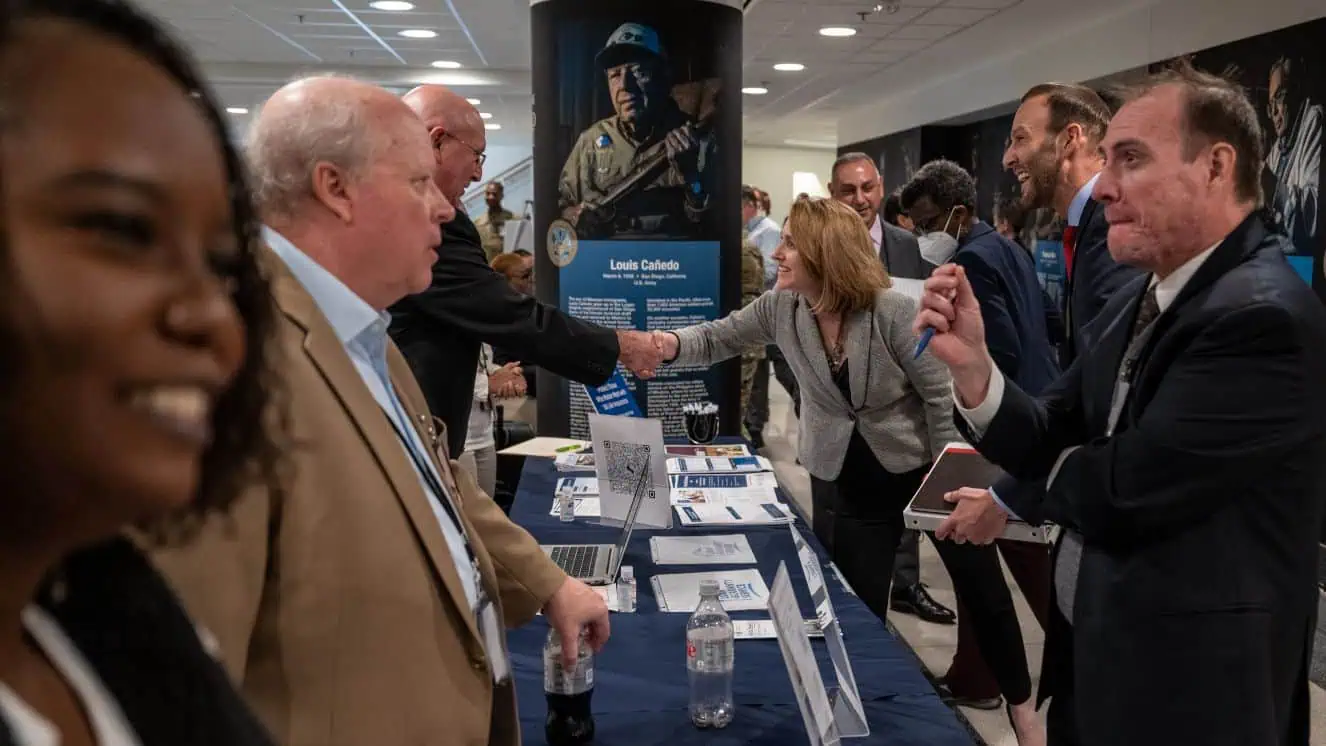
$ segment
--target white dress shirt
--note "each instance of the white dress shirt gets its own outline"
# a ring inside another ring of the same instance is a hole
[[[953,396],[955,407],[969,425],[978,441],[993,420],[1001,405],[1006,386],[1004,376],[991,359],[991,375],[985,400],[974,407],[968,409],[954,388]],[[1186,262],[1164,279],[1158,282],[1153,274],[1148,282],[1155,285],[1157,304],[1162,314],[1171,305],[1183,288],[1220,244],[1216,244]],[[1047,487],[1052,483],[1065,459],[1080,446],[1073,446],[1061,452],[1049,476]],[[1016,518],[1015,514],[991,491],[992,495],[1001,508]]]
[[[29,605],[22,613],[23,627],[75,694],[87,716],[95,743],[99,746],[142,746],[140,741],[119,706],[85,658],[52,617],[39,607]],[[59,746],[64,740],[55,726],[20,698],[0,680],[0,717],[14,734],[18,746]]]

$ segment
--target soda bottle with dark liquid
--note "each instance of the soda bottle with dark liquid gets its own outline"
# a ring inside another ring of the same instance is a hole
[[[586,642],[582,632],[575,668],[567,668],[563,665],[561,640],[556,631],[550,629],[543,653],[545,694],[548,705],[548,713],[545,723],[545,733],[548,746],[578,746],[592,742],[595,730],[591,707],[594,678],[594,665],[593,654]]]

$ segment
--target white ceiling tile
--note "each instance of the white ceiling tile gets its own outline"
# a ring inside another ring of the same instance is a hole
[[[919,24],[968,26],[974,24],[987,17],[992,15],[997,11],[985,9],[971,9],[947,7],[942,7],[931,10],[915,22]]]
[[[928,41],[934,41],[945,37],[962,29],[962,26],[946,25],[926,25],[914,24],[905,27],[888,37],[884,42],[905,40]]]
[[[1022,0],[949,0],[944,6],[949,7],[974,8],[1003,9],[1016,5]]]

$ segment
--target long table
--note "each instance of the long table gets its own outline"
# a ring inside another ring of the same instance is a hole
[[[610,746],[682,746],[686,744],[740,744],[780,746],[807,743],[806,732],[776,640],[741,640],[736,642],[734,688],[737,713],[732,724],[719,732],[694,729],[687,716],[688,690],[685,650],[686,614],[659,612],[649,580],[656,572],[695,572],[706,566],[656,567],[651,560],[648,541],[652,535],[693,533],[697,530],[675,528],[669,531],[636,530],[628,547],[624,564],[634,566],[638,589],[638,612],[611,616],[612,636],[606,648],[596,659],[593,704],[597,733],[595,743]],[[846,742],[863,746],[970,746],[974,742],[919,671],[913,657],[861,601],[845,589],[834,572],[824,572],[832,602],[839,617],[872,735]],[[527,459],[510,516],[543,543],[614,543],[620,529],[595,525],[582,519],[564,525],[550,513],[558,473],[550,459]],[[543,725],[546,714],[542,685],[542,650],[548,627],[541,618],[508,635],[525,745],[545,745]],[[815,615],[788,528],[784,527],[708,529],[708,533],[746,533],[765,581],[771,585],[779,564],[785,562],[805,618]],[[834,687],[833,668],[824,642],[812,643],[827,687]],[[829,560],[806,524],[797,525],[826,569]],[[733,618],[767,618],[763,612],[733,612]]]

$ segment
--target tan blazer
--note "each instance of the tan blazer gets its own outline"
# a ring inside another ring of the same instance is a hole
[[[265,490],[244,496],[224,519],[213,520],[191,546],[161,552],[156,558],[199,623],[217,637],[225,662],[249,701],[282,746],[517,746],[520,737],[511,685],[495,691],[478,630],[435,515],[401,442],[313,299],[280,261],[272,257],[282,370],[289,388],[294,438],[289,490],[279,502]],[[490,595],[498,600],[508,628],[529,622],[566,577],[523,529],[513,524],[465,472],[439,459],[436,464],[459,503]],[[391,378],[425,443],[437,439],[421,393],[403,358],[393,345],[388,350]]]

